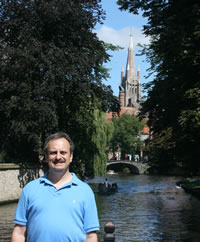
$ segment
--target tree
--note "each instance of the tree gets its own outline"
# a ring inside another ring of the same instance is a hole
[[[94,121],[96,129],[95,130],[92,137],[92,141],[95,143],[94,147],[96,147],[96,152],[94,152],[95,156],[94,154],[93,167],[95,176],[105,176],[106,172],[107,155],[106,151],[108,143],[107,142],[107,128],[106,113],[101,112],[97,109],[96,111],[95,109],[95,117]]]
[[[114,125],[114,129],[113,136],[111,142],[111,146],[114,154],[119,148],[121,151],[121,155],[123,158],[125,154],[130,154],[134,155],[137,153],[139,153],[142,147],[143,143],[140,138],[141,132],[144,127],[144,122],[139,120],[136,116],[127,114],[124,114],[118,118],[114,118],[113,121]]]
[[[198,94],[200,90],[200,49],[199,45],[200,37],[200,4],[198,0],[186,1],[188,0],[179,1],[173,0],[167,1],[155,0],[157,1],[147,0],[141,1],[135,0],[131,1],[125,0],[118,0],[121,9],[126,9],[136,15],[140,9],[148,21],[143,30],[145,34],[151,37],[151,41],[149,45],[144,47],[143,51],[151,65],[150,72],[156,73],[154,80],[146,85],[148,93],[148,97],[143,107],[143,114],[149,113],[149,124],[153,137],[150,143],[152,159],[153,163],[166,169],[181,163],[184,168],[188,171],[198,171],[200,164],[197,160],[200,155],[200,151],[198,147],[200,136],[199,130],[200,126],[199,117],[199,99]],[[156,145],[159,141],[161,145]],[[196,125],[191,127],[192,123]]]
[[[114,96],[110,87],[101,83],[106,76],[102,69],[103,64],[109,60],[109,56],[106,52],[105,45],[92,31],[96,24],[104,19],[104,13],[98,0],[92,1],[77,0],[73,1],[59,0],[31,0],[10,0],[1,2],[0,17],[0,54],[1,58],[0,67],[1,74],[0,95],[1,100],[0,111],[1,130],[0,134],[1,142],[1,151],[5,152],[7,158],[26,162],[38,160],[38,155],[41,151],[41,145],[48,134],[60,130],[68,132],[74,140],[77,147],[81,145],[84,150],[91,144],[91,133],[86,130],[95,128],[93,122],[95,106],[93,102],[97,100],[99,104],[98,108],[103,111],[111,109],[118,111],[119,105],[117,100]],[[81,167],[80,162],[87,162],[78,147],[74,160],[74,169]]]

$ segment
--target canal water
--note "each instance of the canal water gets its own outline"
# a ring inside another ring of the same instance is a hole
[[[115,225],[115,232],[114,232],[117,242],[141,241],[184,241],[193,242],[200,241],[200,200],[193,196],[185,192],[180,188],[176,187],[176,181],[180,179],[176,177],[162,176],[134,175],[127,176],[119,175],[108,175],[107,178],[110,183],[117,183],[119,188],[117,193],[110,195],[101,195],[95,193],[97,204],[101,229],[102,230],[98,233],[99,241],[102,242],[104,234],[104,226],[107,221],[112,221]],[[0,242],[5,242],[10,241],[10,237],[13,226],[13,218],[17,204],[15,203],[5,205],[0,205]],[[105,178],[99,177],[89,182],[96,183],[103,182]]]

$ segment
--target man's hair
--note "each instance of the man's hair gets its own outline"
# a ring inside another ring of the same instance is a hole
[[[70,153],[73,153],[75,147],[74,144],[69,135],[63,132],[58,132],[53,134],[52,134],[47,137],[44,143],[44,146],[43,151],[45,156],[47,155],[48,149],[48,145],[49,141],[59,139],[64,138],[69,142],[70,146]]]

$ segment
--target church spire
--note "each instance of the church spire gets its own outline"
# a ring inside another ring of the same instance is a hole
[[[122,66],[121,75],[121,82],[119,88],[120,93],[119,91],[120,106],[123,107],[133,107],[137,109],[140,107],[141,95],[141,89],[140,72],[140,68],[139,66],[137,71],[135,67],[135,66],[133,38],[132,34],[131,36],[130,34],[130,41],[129,45],[128,52],[126,67],[125,73],[124,74],[124,69]]]
[[[138,65],[137,75],[138,77],[139,83],[140,81],[140,66]]]
[[[130,77],[136,76],[135,62],[134,57],[133,39],[133,37],[134,36],[130,35],[130,39],[128,51],[127,63],[126,68],[126,74],[127,78]]]

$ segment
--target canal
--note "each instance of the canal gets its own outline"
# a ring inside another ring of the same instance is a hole
[[[117,193],[110,195],[101,195],[95,193],[98,209],[101,231],[98,233],[99,241],[103,241],[104,232],[103,229],[106,222],[111,220],[115,225],[116,242],[142,241],[200,241],[200,200],[193,196],[184,192],[181,188],[176,187],[176,181],[181,178],[166,176],[132,175],[127,176],[121,175],[108,175],[107,177],[110,183],[116,182],[119,188]],[[16,207],[16,203],[0,206],[0,242],[5,242],[10,241],[10,237],[13,226],[13,218]],[[104,178],[100,177],[89,182],[94,183],[104,182]]]

